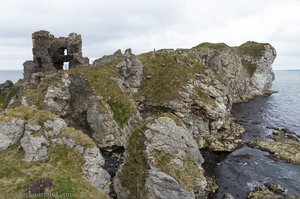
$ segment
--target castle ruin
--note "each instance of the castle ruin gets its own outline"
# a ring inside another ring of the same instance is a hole
[[[42,30],[33,33],[32,36],[33,50],[32,48],[33,56],[33,60],[27,61],[23,64],[24,68],[24,78],[26,79],[30,78],[33,73],[40,72],[60,70],[63,70],[64,63],[67,64],[69,69],[79,67],[77,66],[89,65],[89,59],[82,56],[82,42],[81,35],[74,33],[70,33],[68,37],[61,37],[57,38],[55,37],[47,31]]]

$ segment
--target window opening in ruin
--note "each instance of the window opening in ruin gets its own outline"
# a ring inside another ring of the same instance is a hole
[[[63,62],[63,70],[68,70],[69,68],[69,62]]]
[[[68,55],[68,52],[66,48],[64,51],[64,54],[65,56]]]
[[[38,67],[41,68],[42,68],[42,62],[40,57],[37,57]]]

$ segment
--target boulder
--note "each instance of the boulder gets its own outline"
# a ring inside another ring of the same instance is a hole
[[[62,119],[61,118],[57,118],[52,121],[48,120],[45,123],[44,121],[45,132],[45,136],[47,137],[51,137],[55,136],[59,134],[62,128],[67,127],[67,126],[66,122]]]
[[[31,195],[38,194],[42,194],[46,192],[46,190],[50,190],[51,189],[53,185],[51,179],[49,178],[43,178],[38,180],[37,180],[33,182],[25,187],[26,193],[27,194],[30,196]]]
[[[89,182],[100,190],[101,190],[108,194],[110,190],[110,176],[102,167],[104,166],[105,162],[105,161],[101,154],[99,149],[96,147],[92,147],[94,148],[87,148],[84,153],[83,155],[84,163],[82,166],[82,168],[84,176]]]
[[[44,160],[48,159],[47,151],[47,147],[49,144],[47,140],[43,135],[35,137],[30,135],[25,135],[21,140],[21,145],[25,153],[23,160],[27,162],[35,162]]]
[[[11,146],[17,143],[21,138],[23,136],[25,123],[23,120],[14,118],[9,121],[5,122],[0,121],[0,150],[2,150],[6,149]]]
[[[35,132],[38,132],[42,127],[40,125],[34,124],[29,124],[29,123],[25,125],[25,133],[26,135],[30,135]]]
[[[117,123],[116,122],[113,118],[113,114],[108,105],[104,105],[94,104],[90,106],[87,112],[87,120],[93,134],[92,137],[93,139],[99,147],[108,150],[113,150],[113,148],[123,146],[123,137]]]

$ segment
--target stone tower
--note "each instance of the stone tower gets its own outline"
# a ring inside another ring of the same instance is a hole
[[[55,37],[47,31],[42,30],[32,34],[33,50],[33,60],[27,61],[23,64],[24,68],[24,79],[29,78],[33,73],[40,72],[48,71],[63,70],[63,66],[65,62],[69,63],[69,69],[78,67],[79,66],[84,66],[89,65],[89,59],[82,56],[82,42],[81,35],[74,33],[70,33],[68,37],[61,37],[57,38]]]

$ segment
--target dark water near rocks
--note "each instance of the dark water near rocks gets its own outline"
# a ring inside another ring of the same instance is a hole
[[[256,186],[270,181],[279,184],[286,189],[287,194],[296,194],[300,195],[300,165],[291,164],[284,161],[274,159],[266,152],[245,146],[232,153],[216,167],[216,175],[220,185],[219,191],[217,197],[221,199],[224,193],[231,193],[236,199],[241,198],[245,198],[250,189]],[[258,138],[269,139],[265,137],[273,131],[265,127],[269,126],[281,128],[287,128],[300,135],[300,71],[275,71],[276,79],[273,84],[273,90],[279,92],[270,96],[258,97],[246,103],[235,104],[232,111],[233,115],[244,127],[246,132],[243,137],[245,141],[254,140]]]
[[[20,79],[23,78],[23,71],[21,70],[0,70],[0,84],[5,82],[6,80],[10,80],[15,83]]]

